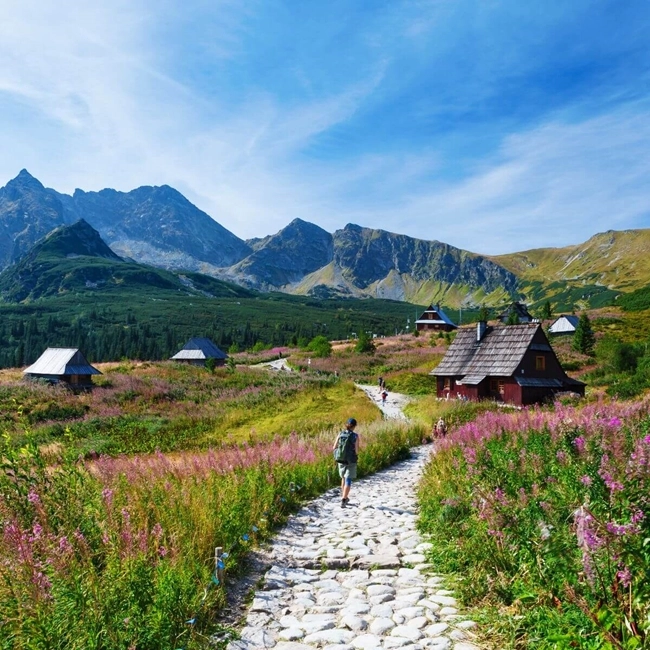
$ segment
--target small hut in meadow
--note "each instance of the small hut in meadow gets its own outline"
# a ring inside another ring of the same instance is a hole
[[[415,322],[417,331],[443,331],[448,332],[456,329],[457,327],[445,313],[442,309],[439,304],[434,305],[430,305]]]
[[[173,356],[171,360],[203,367],[208,359],[215,359],[215,366],[223,366],[227,358],[227,354],[219,348],[208,338],[191,338],[180,351]]]
[[[73,388],[88,388],[92,386],[92,375],[103,374],[91,365],[80,350],[76,348],[47,348],[36,362],[23,371],[24,377],[31,380],[41,380],[51,383],[64,383]]]
[[[552,323],[548,330],[550,334],[558,335],[561,334],[574,334],[576,330],[579,321],[579,317],[576,315],[561,315]]]

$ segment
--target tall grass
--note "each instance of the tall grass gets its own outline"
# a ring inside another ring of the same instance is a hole
[[[101,458],[93,462],[48,466],[27,432],[22,449],[6,443],[1,453],[3,468],[0,486],[0,649],[17,650],[32,648],[113,650],[134,648],[157,650],[207,647],[206,639],[214,629],[213,613],[224,605],[222,586],[214,586],[214,548],[219,545],[230,552],[225,564],[231,572],[242,568],[249,546],[266,537],[297,503],[339,483],[331,453],[334,431],[308,438],[295,435],[266,442],[167,455],[161,453],[131,457]],[[371,473],[407,455],[409,446],[420,441],[423,431],[388,422],[361,428],[360,471]]]
[[[650,426],[647,403],[598,402],[579,407],[556,404],[554,409],[531,409],[514,412],[487,412],[451,431],[428,466],[420,490],[422,506],[421,526],[433,535],[435,557],[441,570],[457,572],[462,596],[471,604],[489,604],[500,612],[494,624],[502,630],[506,647],[557,648],[641,648],[650,644]]]

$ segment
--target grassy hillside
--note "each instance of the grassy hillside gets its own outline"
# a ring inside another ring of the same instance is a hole
[[[626,291],[631,291],[646,285],[650,276],[650,228],[637,230],[613,231],[598,234],[581,244],[560,248],[543,248],[505,255],[493,256],[490,259],[516,274],[521,280],[529,282],[562,282],[571,281],[575,285],[600,285],[608,288]]]

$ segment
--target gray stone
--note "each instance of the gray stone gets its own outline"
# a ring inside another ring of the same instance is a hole
[[[369,596],[375,596],[388,594],[393,595],[395,594],[395,589],[387,585],[371,585],[367,588],[367,592]]]
[[[456,627],[463,629],[470,629],[476,627],[477,623],[471,620],[464,620],[457,623],[456,622]]]
[[[390,635],[409,639],[412,642],[416,641],[423,637],[423,633],[419,629],[405,625],[398,625],[392,629]]]
[[[406,625],[417,628],[417,629],[421,629],[428,625],[430,621],[424,616],[417,616],[406,621]]]
[[[441,616],[445,616],[456,615],[458,612],[456,608],[448,606],[445,606],[440,609],[438,613]]]
[[[452,647],[452,643],[450,639],[446,637],[435,637],[421,640],[420,643],[423,647],[427,648],[431,648],[433,650],[448,650]]]
[[[385,617],[386,618],[390,618],[392,615],[394,610],[391,602],[387,602],[377,605],[373,606],[370,611],[371,616],[379,618]]]
[[[383,639],[383,647],[386,649],[396,648],[403,647],[412,643],[411,639],[404,637],[400,637],[388,636]]]
[[[360,617],[349,614],[341,617],[340,624],[348,628],[353,631],[358,632],[365,631],[368,627],[368,622],[364,619]]]
[[[275,647],[275,650],[313,650],[313,647],[302,643],[288,642],[278,642]]]
[[[339,611],[342,616],[347,615],[353,615],[366,614],[370,612],[371,606],[367,603],[356,601],[355,602],[351,602]]]
[[[305,643],[318,645],[335,644],[348,644],[355,638],[355,634],[349,630],[339,629],[329,629],[310,634],[303,639]]]
[[[428,597],[429,601],[439,604],[443,606],[455,607],[457,603],[456,599],[450,596],[445,595],[433,594]]]
[[[352,642],[353,647],[359,650],[370,650],[381,647],[381,640],[376,636],[372,634],[365,634],[355,638]]]
[[[317,603],[325,605],[338,604],[344,602],[345,598],[344,594],[340,591],[330,591],[326,592],[322,592],[317,595]]]
[[[367,555],[356,558],[352,564],[352,566],[362,568],[383,568],[385,569],[399,567],[400,563],[399,559],[393,556],[383,555]]]
[[[294,641],[300,639],[305,636],[305,631],[298,627],[289,627],[281,630],[278,634],[278,638],[288,641]]]
[[[280,618],[279,622],[282,627],[288,628],[293,627],[299,625],[299,621],[297,617],[288,615],[287,615]]]
[[[446,631],[450,626],[446,623],[442,622],[440,623],[435,623],[431,625],[424,630],[425,634],[430,637],[435,637],[439,636]]]
[[[370,625],[370,632],[376,635],[382,636],[397,625],[389,618],[375,618]]]
[[[243,640],[239,639],[238,640],[234,640],[228,643],[225,650],[247,650],[251,647],[249,643]],[[309,649],[312,650],[314,649]]]
[[[240,637],[244,640],[257,647],[270,648],[275,646],[277,641],[277,636],[275,633],[259,628],[245,627],[241,632]]]

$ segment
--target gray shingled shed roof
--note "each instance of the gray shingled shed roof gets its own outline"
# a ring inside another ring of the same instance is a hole
[[[521,324],[519,325],[488,327],[481,340],[477,342],[477,327],[460,328],[455,338],[441,362],[430,374],[438,376],[463,376],[462,383],[474,383],[479,377],[494,376],[512,376],[524,356],[540,324]]]
[[[98,375],[102,373],[88,363],[83,354],[77,348],[47,348],[35,363],[30,366],[23,371],[24,374],[37,375],[59,376],[68,375]]]
[[[173,360],[205,360],[209,358],[222,359],[226,359],[227,355],[221,350],[208,338],[191,338],[178,353],[170,358]]]

